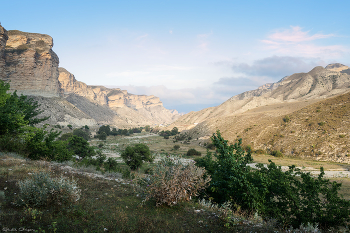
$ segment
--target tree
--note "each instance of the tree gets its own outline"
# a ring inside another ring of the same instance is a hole
[[[171,131],[171,135],[173,136],[178,134],[179,132],[177,127],[174,127]]]
[[[90,157],[94,156],[96,154],[94,150],[84,138],[74,135],[68,139],[68,148],[81,158]]]
[[[131,170],[137,170],[143,163],[144,162],[153,162],[153,158],[150,151],[148,146],[145,144],[140,143],[133,146],[128,146],[125,150],[121,155],[121,156],[125,163],[129,166]]]
[[[151,132],[149,131],[151,130],[149,125],[146,125],[145,127],[145,131],[147,132]]]
[[[101,140],[106,140],[107,138],[107,134],[104,132],[102,132],[102,133],[98,135],[98,138]]]
[[[83,138],[88,141],[90,139],[89,132],[86,131],[82,129],[74,129],[73,131],[73,135],[75,135]]]
[[[0,135],[10,134],[12,135],[17,134],[23,132],[24,126],[29,125],[33,126],[35,124],[39,123],[48,119],[50,117],[44,117],[40,118],[36,117],[43,111],[37,110],[39,106],[37,102],[23,95],[19,96],[17,95],[16,91],[11,94],[5,93],[10,89],[10,85],[0,80]]]
[[[108,136],[111,134],[111,130],[109,125],[103,125],[98,129],[100,130],[96,133],[101,134],[103,133],[101,132],[105,132],[107,137]]]

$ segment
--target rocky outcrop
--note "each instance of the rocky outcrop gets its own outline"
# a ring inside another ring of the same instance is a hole
[[[4,79],[5,75],[4,71],[5,63],[5,49],[6,43],[8,39],[8,35],[7,30],[2,27],[0,23],[0,79]]]
[[[101,86],[90,86],[76,80],[73,74],[72,74],[65,69],[60,67],[59,70],[59,80],[64,96],[70,96],[70,100],[73,95],[84,97],[90,101],[99,105],[108,107],[116,113],[119,117],[118,119],[122,119],[131,124],[141,125],[146,124],[168,124],[175,120],[179,115],[178,113],[164,108],[162,103],[159,98],[152,95],[151,96],[141,95],[134,95],[129,93],[125,90],[122,90],[118,88],[108,88]]]
[[[57,97],[60,93],[60,89],[58,81],[58,68],[59,60],[57,54],[52,50],[53,40],[50,36],[43,34],[22,32],[15,30],[10,30],[8,33],[8,38],[4,53],[5,64],[1,66],[3,73],[1,79],[8,82],[11,81],[11,90],[17,90],[18,94],[33,95],[37,95],[49,97]]]

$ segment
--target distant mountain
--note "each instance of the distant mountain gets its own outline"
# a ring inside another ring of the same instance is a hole
[[[142,95],[134,95],[117,88],[111,89],[100,86],[90,86],[76,80],[73,74],[63,68],[59,68],[59,58],[52,49],[53,45],[53,41],[52,37],[43,34],[22,32],[17,30],[7,31],[0,24],[0,79],[11,83],[11,91],[17,90],[19,94],[35,96],[45,111],[43,115],[50,115],[51,119],[49,120],[51,124],[74,125],[85,125],[110,124],[119,127],[130,127],[148,125],[168,124],[177,119],[180,115],[175,111],[164,108],[162,103],[158,97]]]
[[[186,114],[169,126],[169,128],[176,127],[187,130],[182,132],[194,138],[194,142],[203,145],[210,142],[209,138],[216,130],[220,130],[224,138],[233,143],[237,138],[243,138],[244,145],[251,145],[253,149],[261,149],[266,151],[279,150],[287,155],[313,158],[319,160],[328,160],[342,162],[350,162],[349,135],[350,123],[349,119],[350,113],[350,75],[346,74],[347,67],[342,65],[335,65],[331,64],[325,68],[321,67],[316,67],[307,73],[298,73],[284,78],[276,83],[265,85],[257,89],[234,96],[221,105]]]
[[[224,117],[244,112],[258,107],[280,103],[287,103],[299,101],[322,99],[326,98],[349,91],[350,83],[350,75],[343,72],[333,71],[334,66],[328,65],[333,68],[326,69],[320,66],[316,67],[307,73],[297,73],[286,77],[275,83],[264,85],[255,90],[245,92],[241,94],[232,97],[220,105],[216,107],[207,108],[197,112],[191,112],[181,117],[175,122],[172,124],[184,129],[192,128],[197,124],[208,120],[212,118]],[[343,66],[343,71],[345,71],[347,67]]]

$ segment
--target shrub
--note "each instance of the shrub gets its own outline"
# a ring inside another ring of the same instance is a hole
[[[63,161],[70,160],[72,157],[72,152],[67,149],[67,142],[63,141],[57,141],[55,140],[61,132],[54,131],[52,128],[50,132],[47,132],[45,127],[43,128],[28,127],[27,129],[28,131],[26,135],[24,140],[26,144],[25,145],[25,150],[28,158],[36,160],[39,159],[44,159],[62,162]]]
[[[117,167],[118,163],[117,160],[116,160],[113,158],[109,157],[105,163],[104,166],[106,170],[110,172],[111,171],[115,171]]]
[[[283,120],[283,121],[287,123],[288,121],[289,123],[290,119],[288,115],[284,117]]]
[[[247,164],[253,162],[250,153],[244,151],[241,145],[241,140],[233,145],[228,146],[228,141],[223,139],[219,131],[211,137],[217,149],[214,161],[209,154],[200,160],[196,165],[205,167],[212,179],[209,187],[206,192],[210,194],[214,201],[221,204],[230,201],[241,207],[241,209],[249,213],[259,212],[265,219],[270,218],[276,219],[281,225],[285,227],[289,226],[298,227],[302,224],[317,224],[324,229],[344,225],[350,220],[350,201],[345,200],[337,195],[342,183],[332,182],[323,178],[324,174],[323,168],[320,169],[320,175],[316,178],[312,177],[310,173],[303,173],[293,165],[289,167],[288,171],[282,171],[281,167],[270,161],[267,167],[262,164],[256,165],[257,169],[253,170]]]
[[[62,134],[60,138],[58,139],[62,141],[67,141],[69,138],[73,136],[73,133],[64,133],[66,134]]]
[[[211,150],[215,150],[216,148],[214,144],[212,143],[208,143],[210,144],[206,145],[206,148]]]
[[[186,155],[189,156],[200,156],[201,154],[202,153],[198,151],[192,148],[193,149],[190,149],[188,150]]]
[[[81,158],[90,157],[94,156],[95,155],[95,151],[94,150],[85,139],[82,138],[75,135],[72,136],[74,137],[69,138],[68,141],[68,149],[69,149],[75,153],[73,154],[75,154]]]
[[[180,145],[174,145],[173,149],[175,150],[179,150],[180,149]]]
[[[50,178],[49,174],[41,172],[42,173],[34,173],[31,178],[27,179],[23,181],[19,181],[18,184],[20,191],[16,203],[18,206],[37,207],[45,207],[56,206],[69,205],[79,200],[81,190],[78,188],[75,180],[69,180],[63,177],[57,178]]]
[[[189,201],[193,197],[198,195],[199,191],[206,188],[210,180],[210,177],[203,178],[205,171],[205,169],[195,166],[193,162],[184,165],[179,157],[166,157],[159,161],[156,166],[152,170],[151,175],[147,175],[142,178],[138,178],[134,181],[140,189],[141,193],[145,193],[145,201],[152,199],[156,200],[156,205],[158,206],[163,204],[171,206],[183,201]]]
[[[74,129],[73,131],[73,135],[75,135],[83,138],[88,141],[90,138],[89,133],[86,131],[82,129]]]
[[[98,134],[102,134],[103,132],[107,135],[105,136],[109,136],[111,134],[111,130],[109,125],[102,125],[99,129],[97,133]],[[103,140],[102,138],[101,140]]]
[[[283,157],[283,156],[282,152],[278,150],[275,150],[271,152],[271,155],[275,157]]]
[[[127,146],[124,152],[122,152],[121,156],[125,163],[129,166],[131,170],[137,170],[145,161],[151,162],[153,161],[153,157],[151,155],[149,148],[146,144],[143,144],[139,143],[141,144],[137,144],[134,146]]]
[[[339,137],[341,138],[345,138],[346,135],[344,134],[340,134]]]
[[[73,128],[73,126],[69,124],[70,125],[67,125],[68,128],[72,130]]]
[[[266,154],[266,151],[262,149],[258,149],[254,151],[256,152],[254,153],[259,154]]]
[[[319,122],[318,125],[320,126],[324,126],[325,124],[325,122]]]
[[[107,134],[104,132],[103,132],[97,136],[99,139],[100,140],[106,140],[107,138]]]

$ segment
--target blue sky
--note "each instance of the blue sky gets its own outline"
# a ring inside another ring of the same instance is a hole
[[[183,112],[196,111],[206,107],[218,105],[232,96],[257,87],[269,82],[275,82],[288,75],[298,72],[307,72],[315,66],[338,62],[350,66],[350,20],[348,16],[349,1],[233,1],[191,1],[171,0],[155,1],[87,1],[20,1],[12,0],[1,3],[0,23],[8,30],[17,30],[47,34],[54,38],[54,49],[60,59],[60,65],[75,75],[76,79],[91,85],[103,85],[125,89],[134,94],[156,95],[161,98],[165,107]]]

